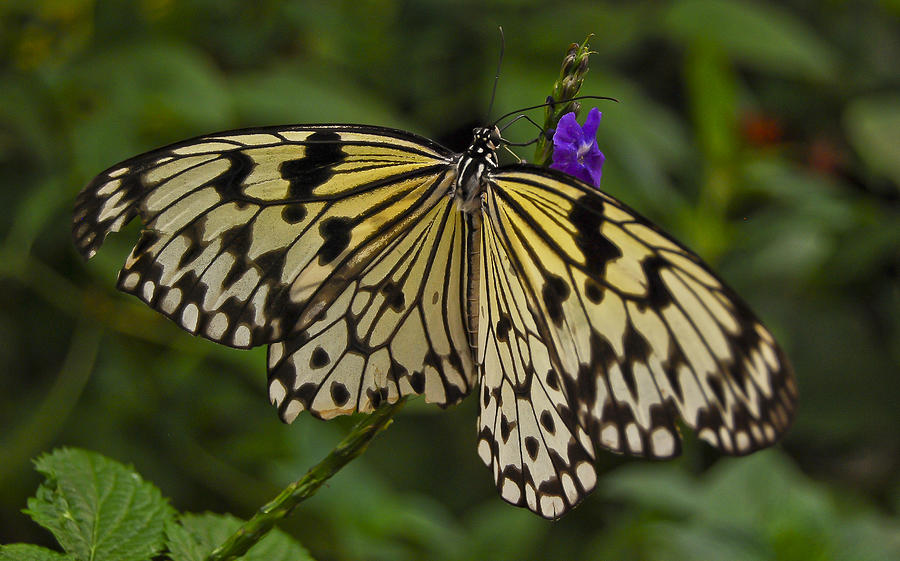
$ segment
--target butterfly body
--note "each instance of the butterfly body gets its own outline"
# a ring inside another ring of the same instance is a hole
[[[475,392],[480,404],[478,453],[491,470],[503,499],[553,519],[572,508],[597,484],[593,463],[599,448],[659,459],[680,453],[679,419],[707,442],[729,454],[745,454],[773,443],[789,426],[797,395],[791,367],[772,337],[738,297],[692,253],[618,200],[562,172],[524,164],[498,166],[496,151],[503,144],[496,127],[476,129],[470,148],[459,154],[405,131],[360,125],[294,125],[217,133],[177,143],[122,162],[98,175],[79,195],[72,224],[76,246],[86,258],[92,256],[107,235],[138,215],[146,227],[119,275],[119,288],[138,297],[192,333],[238,348],[268,345],[269,397],[286,423],[306,410],[321,418],[371,410],[415,393],[446,407]]]

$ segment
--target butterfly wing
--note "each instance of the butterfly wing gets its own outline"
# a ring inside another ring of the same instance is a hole
[[[453,181],[452,153],[425,139],[394,129],[346,125],[276,127],[212,134],[166,147],[115,165],[94,179],[77,198],[73,228],[76,245],[86,258],[94,254],[107,235],[138,215],[146,227],[119,275],[118,288],[137,296],[190,332],[239,349],[270,343],[270,396],[286,422],[294,419],[301,405],[324,417],[367,408],[365,387],[391,399],[406,393],[425,393],[430,402],[453,403],[467,393],[475,373],[462,313],[448,318],[428,310],[435,305],[462,306],[465,290],[434,295],[436,282],[452,287],[463,284],[467,238],[461,223],[453,220],[449,192]],[[430,259],[456,261],[447,278],[421,273]]]
[[[594,444],[619,452],[664,459],[680,453],[680,437],[675,423],[678,416],[705,441],[730,454],[745,454],[771,444],[788,428],[797,396],[791,367],[772,337],[746,306],[693,254],[622,203],[562,173],[530,166],[513,166],[492,171],[485,199],[485,261],[494,265],[498,280],[491,280],[479,317],[482,344],[484,388],[479,449],[483,459],[504,477],[497,481],[530,482],[536,472],[577,476],[562,501],[553,477],[535,491],[537,499],[527,505],[541,515],[560,516],[558,509],[541,509],[542,499],[564,509],[578,502],[595,481],[579,464],[593,453],[578,431],[585,430]],[[527,430],[551,452],[522,455],[520,442],[505,437],[497,418],[517,421],[520,432]],[[491,359],[491,347],[502,347],[504,333],[515,334],[522,355],[530,353],[536,368],[516,359]],[[565,440],[555,443],[543,426],[524,419],[543,416],[551,406],[565,423]],[[537,383],[548,398],[542,402],[506,398],[532,392]],[[515,302],[504,307],[505,292],[492,285],[509,286]],[[583,454],[562,453],[576,447],[580,443]]]
[[[527,281],[511,261],[511,253],[504,244],[503,225],[495,219],[496,214],[489,210],[482,229],[481,269],[479,311],[479,365],[481,378],[478,452],[483,461],[492,469],[495,482],[503,498],[513,504],[526,507],[547,518],[557,518],[577,503],[595,487],[594,449],[589,436],[575,417],[575,404],[567,395],[547,342],[546,328],[535,309]]]
[[[424,215],[412,217],[389,246],[367,261],[361,270],[340,269],[335,275],[352,279],[333,303],[319,313],[315,322],[284,341],[269,346],[270,398],[278,407],[283,420],[291,422],[301,410],[309,410],[323,419],[354,411],[370,412],[384,402],[394,402],[402,395],[423,394],[427,401],[445,405],[456,403],[468,394],[474,382],[475,368],[465,325],[467,285],[469,274],[469,226],[453,202],[444,194],[441,204],[432,205]]]

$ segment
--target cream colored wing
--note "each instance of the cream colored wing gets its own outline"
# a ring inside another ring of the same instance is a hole
[[[529,288],[510,260],[510,253],[503,244],[502,224],[494,220],[495,214],[489,210],[482,229],[481,276],[479,306],[478,360],[481,380],[478,454],[492,470],[495,482],[503,498],[513,504],[526,507],[546,518],[557,518],[579,502],[597,483],[593,465],[594,449],[590,437],[575,417],[577,402],[569,399],[547,343],[545,327],[535,315]]]
[[[483,303],[478,327],[489,350],[499,333],[529,333],[520,353],[541,365],[546,387],[559,386],[557,393],[546,392],[550,403],[567,422],[565,427],[580,443],[579,430],[587,431],[593,444],[615,451],[658,458],[672,457],[681,451],[676,417],[698,431],[699,437],[729,454],[745,454],[774,443],[790,424],[797,391],[791,367],[771,335],[740,300],[696,256],[621,203],[564,174],[542,168],[518,166],[493,171],[485,205],[488,262],[509,263],[496,269],[516,295],[518,314],[502,315]],[[506,440],[482,420],[481,449],[490,451],[484,461],[511,472],[513,481],[527,462],[515,461]],[[485,354],[483,380],[524,380],[523,388],[533,388],[537,370],[515,360],[499,360],[503,376],[499,376]],[[484,399],[481,416],[496,417],[495,408],[508,418],[522,418],[522,401],[504,399]],[[565,455],[551,456],[529,473],[579,473]],[[548,407],[533,401],[538,416]],[[496,290],[489,300],[502,298]]]
[[[439,403],[454,402],[467,392],[475,373],[462,316],[424,320],[425,291],[434,289],[435,278],[425,282],[411,275],[432,259],[455,258],[461,246],[447,243],[447,234],[433,235],[459,225],[448,225],[454,169],[452,153],[427,140],[399,130],[349,125],[275,127],[214,134],[179,143],[125,161],[100,174],[78,196],[72,229],[78,249],[88,258],[94,254],[109,232],[118,230],[137,215],[146,227],[119,276],[119,289],[134,294],[190,332],[239,349],[273,342],[269,392],[281,405],[282,418],[289,420],[294,395],[307,396],[301,375],[288,375],[288,367],[307,347],[317,360],[327,348],[330,358],[341,365],[328,375],[350,387],[349,378],[373,376],[379,393],[391,394],[391,384],[403,386],[404,377],[395,373],[401,365],[413,381],[426,374],[426,383],[406,382],[412,392],[420,390]],[[314,344],[323,320],[343,316],[344,349]],[[425,356],[407,352],[394,338],[408,335],[415,323],[419,317],[422,329],[404,345],[418,344],[433,351]],[[354,410],[361,401],[335,399],[335,404],[307,404],[319,413]],[[378,317],[354,316],[356,309],[346,308],[349,297],[357,307],[368,297],[374,302],[393,294],[387,309],[377,302],[365,309]],[[378,355],[367,362],[379,367],[350,366],[349,357],[368,352]],[[381,372],[378,350],[391,349],[393,370]],[[433,390],[435,376],[447,387],[440,397]],[[440,303],[454,298],[442,292]],[[432,224],[428,234],[422,224]],[[320,373],[302,372],[315,378]]]
[[[327,418],[356,411],[370,412],[386,401],[392,403],[407,394],[423,394],[426,400],[444,406],[456,403],[469,393],[475,381],[474,357],[469,345],[465,322],[468,271],[469,239],[467,222],[448,198],[445,204],[435,205],[426,214],[410,224],[392,243],[357,272],[338,270],[335,275],[350,279],[335,300],[317,314],[316,321],[284,341],[269,346],[270,398],[278,407],[283,420],[290,422],[303,410],[309,410],[318,417]]]

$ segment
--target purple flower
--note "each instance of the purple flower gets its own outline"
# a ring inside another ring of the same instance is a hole
[[[605,157],[597,145],[596,134],[602,113],[596,108],[591,108],[583,127],[578,124],[574,113],[568,113],[561,118],[554,133],[553,140],[554,147],[550,167],[564,172],[594,186],[599,186]]]

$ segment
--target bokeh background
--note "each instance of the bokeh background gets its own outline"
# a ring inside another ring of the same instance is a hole
[[[136,300],[114,291],[116,273],[137,236],[137,225],[110,239],[93,262],[83,263],[70,242],[70,211],[75,194],[93,175],[124,158],[183,138],[242,126],[318,122],[358,122],[406,128],[461,150],[485,118],[498,54],[498,25],[504,25],[507,50],[493,114],[544,101],[568,45],[594,32],[592,66],[583,93],[617,97],[620,103],[601,102],[600,146],[607,156],[602,187],[663,225],[712,263],[771,327],[795,364],[802,398],[794,426],[778,448],[738,460],[724,458],[689,436],[684,457],[656,464],[601,453],[599,488],[577,509],[553,524],[502,502],[475,451],[476,400],[445,411],[414,400],[371,448],[282,525],[320,560],[492,559],[847,560],[900,558],[900,105],[900,4],[896,0],[752,2],[467,2],[339,1],[327,3],[221,0],[174,1],[13,0],[0,4],[0,398],[0,542],[53,542],[20,511],[38,483],[30,459],[59,445],[81,446],[133,465],[181,510],[228,512],[245,517],[324,455],[354,423],[352,418],[323,423],[304,415],[291,426],[281,425],[266,398],[264,350],[240,352],[189,336]],[[525,123],[506,132],[513,140],[529,140],[536,131]]]

